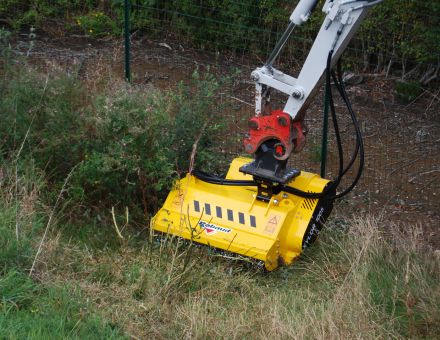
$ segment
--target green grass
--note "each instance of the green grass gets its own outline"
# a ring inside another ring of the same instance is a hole
[[[22,272],[11,270],[0,279],[0,289],[2,297],[0,305],[0,326],[2,338],[13,339],[31,338],[35,339],[88,338],[105,339],[122,338],[121,333],[117,326],[111,324],[93,313],[95,306],[84,301],[78,292],[71,287],[58,287],[54,285],[39,284],[30,279]]]
[[[44,263],[38,261],[37,270],[30,279],[29,272],[43,228],[47,219],[47,210],[41,203],[39,193],[43,185],[42,180],[31,164],[22,164],[14,166],[4,161],[0,166],[2,177],[0,185],[0,335],[2,339],[17,339],[30,338],[34,339],[63,338],[117,338],[122,337],[122,333],[118,327],[100,316],[95,305],[90,303],[83,296],[80,288],[64,283],[59,285],[49,279],[45,283]]]

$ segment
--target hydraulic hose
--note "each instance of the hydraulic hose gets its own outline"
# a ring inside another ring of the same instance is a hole
[[[364,167],[365,157],[364,147],[362,133],[358,123],[357,118],[347,94],[343,82],[340,82],[341,96],[346,104],[348,110],[352,119],[353,125],[355,129],[356,133],[356,147],[354,153],[350,162],[347,167],[346,171],[348,171],[354,163],[355,159],[356,159],[359,151],[359,165],[357,173],[351,185],[343,191],[334,196],[336,198],[340,198],[348,194],[356,186],[362,175]],[[338,70],[339,76],[341,79],[340,65],[338,65]]]
[[[340,74],[338,74],[338,78],[336,78],[336,76],[333,71],[332,73],[332,77],[337,88],[346,105],[346,106],[351,108],[351,104],[349,101],[348,97],[346,96],[345,89],[342,82]],[[350,170],[356,159],[359,151],[359,139],[356,131],[356,145],[349,163],[344,169],[342,174],[343,176]],[[352,118],[353,124],[355,124],[355,123]],[[338,67],[340,66],[338,61]]]
[[[192,175],[201,180],[208,183],[221,185],[236,186],[258,186],[258,183],[252,180],[232,180],[224,179],[220,177],[209,174],[199,170],[192,170]]]
[[[338,124],[337,119],[332,90],[331,83],[331,65],[333,50],[331,50],[328,55],[327,61],[326,78],[327,85],[326,88],[328,92],[329,103],[335,134],[337,145],[339,160],[338,176],[333,182],[331,188],[337,188],[341,181],[342,180],[344,167],[342,143]]]

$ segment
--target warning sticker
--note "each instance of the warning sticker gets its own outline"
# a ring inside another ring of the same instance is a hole
[[[230,233],[231,231],[232,230],[228,228],[224,228],[211,223],[203,222],[205,221],[201,221],[198,223],[201,228],[204,229],[206,234],[208,235],[212,235],[218,233],[216,232]]]
[[[278,222],[279,216],[276,215],[272,215],[269,219],[267,224],[268,224],[276,226],[278,225]]]
[[[281,219],[282,218],[278,215],[271,214],[266,224],[264,231],[267,233],[271,234],[275,232]]]

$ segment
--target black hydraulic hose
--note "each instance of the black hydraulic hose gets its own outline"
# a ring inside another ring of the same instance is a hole
[[[213,184],[219,185],[238,186],[257,186],[259,185],[256,181],[252,180],[231,180],[225,179],[197,170],[193,170],[192,175],[201,180],[208,183]],[[321,198],[325,196],[324,193],[312,193],[306,192],[284,185],[279,185],[279,188],[283,191],[302,197],[306,198],[315,199]]]
[[[342,99],[343,99],[349,112],[352,117],[354,114],[352,116],[351,112],[354,112],[349,98],[346,92],[345,85],[343,79],[341,60],[342,59],[339,59],[337,64],[337,79],[333,73],[332,72],[332,76],[336,79],[338,80],[334,82],[337,83],[337,87]],[[359,139],[358,137],[359,137],[357,133],[356,134],[356,145],[350,162],[346,169],[344,170],[344,174],[350,169],[354,162],[357,157],[359,150],[360,142],[362,139],[362,134]],[[355,126],[355,120],[354,122],[352,118],[353,125]]]
[[[202,171],[197,170],[193,170],[192,173],[195,177],[203,181],[213,184],[225,185],[234,186],[258,186],[258,183],[252,180],[232,180],[224,179],[220,177],[209,174]]]
[[[350,170],[354,163],[357,158],[359,150],[359,138],[357,138],[357,133],[356,136],[356,144],[351,158],[348,164],[344,169],[342,173],[342,177],[343,176]],[[350,104],[344,92],[343,86],[344,86],[341,81],[336,78],[335,74],[332,71],[332,77],[337,88],[339,92],[347,107],[347,109]]]
[[[342,143],[338,124],[337,120],[336,111],[334,104],[333,95],[331,85],[331,63],[333,52],[333,50],[331,50],[328,55],[327,61],[326,78],[328,95],[330,110],[332,118],[335,134],[337,145],[339,160],[339,164],[338,175],[329,189],[329,191],[332,189],[337,188],[341,181],[343,176],[343,171],[344,167]]]
[[[358,171],[354,180],[351,185],[342,192],[336,195],[335,194],[335,198],[340,198],[346,195],[355,187],[359,180],[363,172],[365,155],[364,152],[363,137],[355,114],[348,96],[346,92],[345,86],[342,80],[342,76],[341,67],[340,61],[338,61],[338,74],[337,78],[335,74],[336,73],[332,72],[332,77],[337,88],[349,112],[355,129],[356,137],[356,146],[350,161],[346,168],[344,169],[343,174],[344,175],[348,172],[354,163],[357,158],[358,154],[360,155]]]
[[[356,133],[357,140],[359,144],[359,165],[357,174],[351,185],[342,192],[335,195],[335,198],[340,198],[346,195],[356,186],[360,179],[362,175],[364,167],[365,159],[365,154],[362,134],[356,115],[353,110],[345,89],[345,86],[342,84],[341,88],[343,92],[345,98],[347,102],[347,107],[351,116]]]

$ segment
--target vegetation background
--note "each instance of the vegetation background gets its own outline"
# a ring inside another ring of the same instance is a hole
[[[0,122],[0,336],[6,338],[141,338],[150,337],[233,338],[348,338],[361,336],[367,338],[435,338],[440,332],[440,254],[425,244],[419,226],[384,225],[382,220],[367,215],[347,219],[337,212],[317,246],[311,249],[293,266],[268,275],[248,265],[209,255],[207,251],[174,239],[156,240],[147,228],[148,220],[160,205],[175,178],[187,170],[193,143],[200,137],[196,163],[208,171],[222,173],[228,160],[215,149],[224,143],[219,137],[229,129],[223,120],[211,121],[212,113],[225,111],[230,103],[216,100],[218,91],[234,78],[219,78],[209,74],[194,73],[192,80],[168,91],[127,84],[120,79],[103,79],[100,88],[91,90],[80,74],[54,70],[38,71],[25,55],[18,55],[11,47],[11,40],[31,27],[51,35],[82,34],[102,38],[121,35],[123,1],[5,0],[0,3]],[[244,54],[254,50],[268,48],[282,29],[293,5],[287,1],[266,0],[220,1],[145,1],[132,1],[131,23],[133,29],[159,35],[164,31],[200,48]],[[436,2],[388,0],[376,8],[364,25],[354,45],[348,62],[367,72],[394,72],[414,84],[401,90],[411,96],[422,86],[435,84],[440,62],[440,4]],[[319,15],[302,33],[306,47],[320,20]],[[218,22],[231,22],[227,28],[219,30]],[[96,65],[99,74],[106,65]],[[120,228],[115,231],[113,217]],[[203,23],[194,18],[207,18]]]
[[[158,35],[174,35],[201,48],[221,51],[228,50],[253,52],[271,49],[275,40],[283,30],[296,1],[276,0],[244,0],[240,1],[220,0],[130,0],[131,8],[130,24],[133,31],[138,30]],[[356,64],[359,70],[379,72],[397,70],[410,78],[419,80],[425,85],[438,77],[440,57],[440,3],[436,1],[406,0],[387,0],[372,9],[372,13],[364,22],[355,40],[351,45],[351,57],[350,62]],[[88,0],[84,1],[44,0],[4,0],[0,5],[0,19],[15,30],[31,25],[48,32],[64,32],[80,31],[93,36],[118,35],[122,33],[124,13],[124,0]],[[296,59],[301,59],[321,23],[322,15],[314,15],[308,24],[301,27],[296,39],[295,50],[290,51]],[[301,41],[305,48],[297,48]]]

